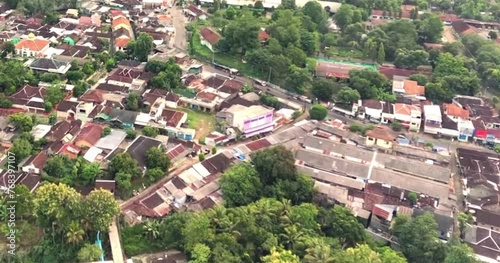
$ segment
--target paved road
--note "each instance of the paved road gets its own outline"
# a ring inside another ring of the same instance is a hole
[[[186,50],[187,44],[187,38],[185,26],[186,26],[186,20],[187,20],[182,11],[182,7],[175,6],[173,7],[168,9],[168,11],[172,17],[174,24],[175,31],[174,40],[173,46],[182,50]]]
[[[114,219],[112,224],[109,228],[109,238],[112,252],[113,262],[116,263],[123,263],[124,261],[124,256],[121,245],[119,232],[117,227],[116,218]]]

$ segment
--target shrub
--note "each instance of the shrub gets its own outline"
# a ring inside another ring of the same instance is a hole
[[[411,204],[414,205],[417,203],[418,199],[418,197],[416,193],[415,192],[411,192],[408,194],[408,198]]]
[[[159,132],[158,128],[153,127],[149,126],[147,126],[142,129],[142,133],[146,136],[154,138],[159,134]]]
[[[200,153],[198,157],[199,157],[199,160],[200,162],[205,160],[205,157],[203,153]]]
[[[403,125],[399,122],[397,121],[395,121],[391,123],[391,126],[392,130],[398,132],[402,130],[403,129]]]
[[[309,111],[310,118],[316,120],[324,120],[327,116],[327,108],[320,104],[314,104]]]
[[[111,128],[109,127],[105,127],[102,132],[102,137],[104,137],[110,134],[111,132]]]
[[[137,134],[138,133],[134,130],[130,129],[126,131],[126,135],[127,133],[126,138],[128,139],[132,139],[136,138]]]
[[[217,153],[217,149],[214,145],[214,148],[213,146],[211,150],[212,154],[216,154]]]

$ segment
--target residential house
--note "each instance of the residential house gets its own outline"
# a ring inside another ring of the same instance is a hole
[[[37,57],[39,56],[45,51],[49,48],[50,41],[45,39],[38,38],[32,33],[30,33],[26,39],[18,40],[20,41],[15,44],[15,49],[16,55],[23,57]]]
[[[367,146],[377,146],[383,149],[392,149],[393,144],[395,143],[396,137],[393,133],[388,127],[384,126],[377,126],[372,130],[368,130],[365,134],[366,138],[365,142]]]
[[[393,80],[393,93],[400,96],[407,97],[412,97],[417,98],[420,100],[425,100],[425,87],[423,86],[417,85],[419,84],[415,81],[405,79],[401,77],[395,77]]]
[[[149,149],[153,148],[157,148],[161,147],[162,143],[161,141],[148,137],[142,136],[142,135],[137,137],[134,141],[129,144],[125,150],[126,153],[130,154],[131,157],[136,160],[139,166],[145,170],[146,168],[146,154]]]
[[[143,0],[142,3],[142,8],[147,9],[156,9],[162,7],[163,3],[163,0]]]
[[[359,106],[360,105],[359,109],[360,113],[359,113],[358,117],[367,119],[379,122],[381,120],[382,116],[383,103],[377,100],[370,99],[368,100],[363,100],[358,102]]]
[[[114,194],[115,192],[116,186],[116,184],[115,180],[106,180],[98,179],[95,181],[95,185],[94,189],[100,189],[107,190]]]
[[[44,98],[46,94],[47,89],[40,87],[35,87],[28,85],[26,85],[8,98],[13,102],[12,107],[22,109],[32,113],[44,113],[45,111],[44,102]]]
[[[61,141],[66,143],[71,141],[74,137],[74,136],[78,134],[82,125],[82,121],[80,120],[64,120],[59,122],[52,126],[51,130],[49,131],[45,137],[46,140],[50,142],[57,142]]]
[[[204,92],[200,92],[193,98],[181,97],[179,100],[184,106],[197,110],[209,112],[214,112],[217,107],[224,100],[219,95],[206,91],[202,91]]]
[[[407,128],[411,131],[416,131],[416,132],[420,131],[421,124],[422,120],[422,113],[420,107],[413,105],[401,103],[394,103],[394,120],[401,122],[401,124]]]
[[[450,104],[444,103],[443,106],[443,114],[447,116],[452,120],[456,122],[469,120],[470,116],[468,110],[459,106],[455,104]]]
[[[201,44],[205,46],[211,50],[213,53],[215,49],[216,48],[214,48],[221,38],[221,36],[216,32],[212,29],[207,27],[204,27],[200,29],[200,36]]]
[[[58,142],[54,142],[51,146],[48,151],[53,155],[65,155],[70,158],[72,159],[77,158],[79,153],[81,152],[81,148],[74,145],[70,143]]]
[[[29,157],[19,165],[20,169],[24,172],[34,174],[40,175],[49,157],[44,151],[41,151],[41,152],[35,155],[33,155]]]
[[[454,139],[459,137],[460,134],[459,127],[458,123],[452,120],[452,119],[445,115],[443,115],[442,118],[441,128],[439,132],[440,135],[446,136]]]
[[[66,74],[69,70],[71,68],[71,64],[68,62],[66,62],[50,58],[36,58],[34,61],[29,64],[29,68],[36,71],[42,71],[52,73],[62,74]]]
[[[184,10],[185,15],[189,17],[187,18],[190,20],[195,20],[197,19],[204,20],[207,18],[207,14],[199,7],[193,4],[191,4],[185,9]]]
[[[100,138],[94,146],[95,147],[102,150],[105,154],[107,154],[113,151],[118,148],[121,143],[125,140],[126,136],[127,135],[125,131],[116,129],[112,129],[110,134]]]
[[[91,123],[87,123],[81,130],[80,132],[73,141],[75,145],[81,148],[89,148],[95,145],[100,138],[101,138],[103,130],[103,126],[96,124]]]
[[[226,122],[228,126],[236,128],[240,130],[242,134],[246,137],[250,137],[259,134],[272,131],[274,129],[273,114],[274,109],[265,107],[258,105],[247,107],[240,105],[234,105],[229,108],[225,110],[227,114],[226,117]]]
[[[113,108],[106,105],[93,119],[98,122],[103,122],[108,124],[113,127],[116,127],[124,129],[133,129],[136,118],[138,113],[134,111],[123,110],[118,108]]]
[[[472,225],[467,225],[466,228],[464,240],[467,245],[472,248],[476,255],[482,262],[494,263],[500,261],[500,231],[498,231],[488,228]]]
[[[340,79],[349,79],[349,71],[354,70],[362,70],[366,68],[352,64],[337,63],[326,61],[318,60],[317,65],[315,71],[315,76],[320,77]]]
[[[17,185],[21,184],[27,187],[30,192],[33,193],[41,183],[41,176],[35,174],[24,172],[16,172],[12,173],[12,171],[5,169],[0,172],[0,193],[5,193],[13,184],[9,182],[9,178],[13,173],[15,176],[15,180],[14,184]]]
[[[387,124],[388,123],[395,119],[394,112],[394,104],[388,102],[384,102],[383,105],[381,119],[381,123]],[[410,122],[411,124],[411,121]]]
[[[440,133],[441,126],[442,122],[442,117],[441,110],[439,106],[440,105],[424,105],[424,131],[425,133],[436,134]]]
[[[166,96],[169,92],[165,90],[161,89],[147,89],[142,95],[142,101],[145,106],[150,107],[156,103],[158,99],[165,100]],[[171,107],[173,108],[177,107],[177,103],[178,101],[175,102],[175,107]]]
[[[452,23],[452,27],[454,35],[458,38],[459,38],[462,36],[473,34],[477,34],[477,30],[473,27],[472,27],[463,21],[462,20],[458,20],[453,22]]]
[[[222,145],[228,142],[229,140],[229,136],[218,132],[216,130],[205,137],[205,144],[208,146],[215,146]]]
[[[150,74],[142,72],[143,71],[138,71],[131,69],[123,69],[119,68],[116,70],[107,77],[107,83],[120,86],[124,86],[128,87],[132,91],[142,93],[146,85],[148,80],[152,77]]]

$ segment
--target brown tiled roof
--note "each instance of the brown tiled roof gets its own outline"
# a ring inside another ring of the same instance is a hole
[[[76,142],[80,141],[84,141],[90,144],[90,145],[94,145],[101,138],[103,127],[99,125],[90,123],[89,123],[84,127],[83,127],[81,131],[75,139],[74,141]]]
[[[179,123],[183,117],[186,113],[183,112],[166,109],[164,109],[161,116],[162,116],[162,119],[168,124],[166,125],[172,127],[176,127],[180,124]]]
[[[401,8],[401,18],[411,19],[411,13],[412,11],[417,9],[417,6],[411,5],[402,5]]]
[[[211,29],[207,27],[205,27],[200,29],[200,36],[212,45],[216,45],[214,44],[218,43],[221,38],[221,36],[217,33]]]
[[[32,164],[35,167],[42,170],[49,158],[49,156],[43,151],[38,154],[32,156],[26,161],[25,166],[28,165]]]
[[[88,117],[91,118],[93,118],[97,116],[101,111],[104,107],[104,106],[99,104],[95,106],[93,110],[89,113]]]
[[[495,227],[500,227],[500,213],[497,213],[490,211],[479,209],[477,209],[475,214],[476,220],[479,224],[480,223]]]
[[[214,100],[214,99],[218,96],[212,93],[206,92],[201,92],[199,93],[198,93],[196,97],[201,100],[208,101],[210,102]]]
[[[61,101],[57,106],[56,108],[58,112],[59,111],[66,112],[70,110],[76,111],[76,107],[77,107],[79,103],[75,101]]]
[[[371,137],[374,138],[379,139],[390,142],[395,140],[396,138],[392,131],[390,131],[388,127],[380,126],[376,126],[375,129],[367,131],[366,134],[367,137]]]
[[[197,16],[199,17],[205,14],[205,12],[201,9],[196,6],[197,5],[192,4],[190,5],[189,5],[187,9],[192,12]]]
[[[115,85],[106,83],[101,83],[95,88],[98,90],[109,92],[119,92],[124,93],[128,91],[128,87],[124,86]]]
[[[452,27],[455,32],[461,35],[463,35],[472,34],[476,32],[476,30],[463,21],[459,20],[452,22]]]
[[[98,90],[89,90],[86,92],[81,96],[80,95],[80,100],[88,102],[94,102],[100,104],[104,101],[102,91]]]
[[[271,146],[271,144],[267,139],[263,138],[252,142],[246,143],[248,144],[244,145],[252,151],[256,151],[264,148],[267,147]]]
[[[21,173],[18,182],[24,185],[32,192],[36,189],[41,182],[42,179],[41,176],[29,173]]]
[[[230,80],[226,80],[222,86],[218,89],[219,91],[227,93],[232,94],[240,92],[243,86],[243,83],[239,81],[231,79]]]
[[[185,149],[182,144],[179,144],[167,152],[167,154],[170,160],[171,160],[177,157],[185,151]]]
[[[130,78],[136,79],[137,78],[142,74],[142,71],[138,71],[131,69],[123,68],[125,69],[119,69],[115,71],[112,75],[113,76],[118,76]]]
[[[221,153],[218,154],[208,159],[204,160],[201,164],[212,174],[218,173],[222,172],[229,167],[232,162],[232,160],[228,158],[225,154]]]
[[[108,190],[112,192],[114,192],[115,188],[116,188],[116,184],[115,180],[96,180],[95,183],[95,189],[103,189]]]
[[[371,99],[367,99],[369,100],[363,100],[362,102],[362,106],[365,107],[372,109],[382,109],[382,103],[380,101]]]
[[[401,69],[393,67],[386,66],[382,66],[380,67],[379,68],[379,72],[386,76],[388,79],[392,80],[394,76],[398,76],[409,77],[414,74],[419,73],[417,70]]]
[[[168,92],[165,97],[166,102],[167,101],[176,102],[179,100],[179,95],[178,97],[175,93],[171,92]]]
[[[59,122],[54,125],[46,136],[47,140],[54,141],[59,141],[63,139],[66,134],[70,133],[72,134],[76,132],[80,129],[81,124],[81,120],[76,120],[72,121],[63,121]]]
[[[155,191],[153,194],[146,198],[141,201],[141,203],[145,206],[150,209],[153,209],[165,202],[163,200]]]
[[[23,105],[27,105],[31,98],[38,98],[43,99],[46,93],[46,89],[45,88],[35,87],[28,85],[26,85],[18,91],[12,95],[11,94],[10,98],[14,104]]]

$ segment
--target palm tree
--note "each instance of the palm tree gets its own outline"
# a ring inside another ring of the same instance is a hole
[[[147,221],[144,225],[143,228],[146,234],[150,239],[155,240],[159,237],[159,229],[160,225],[158,221],[153,220],[149,220],[151,221]]]
[[[304,240],[304,234],[296,225],[292,225],[285,228],[285,233],[280,235],[286,248],[291,250],[293,251],[296,244],[299,242]]]
[[[314,238],[311,242],[310,246],[306,251],[307,254],[304,257],[304,261],[307,263],[332,263],[334,262],[334,258],[332,254],[331,247],[327,244],[325,243],[323,239],[318,238]]]
[[[81,227],[79,223],[75,221],[72,221],[69,226],[68,230],[66,234],[67,242],[73,244],[77,244],[83,240],[83,235],[84,237],[85,232]]]

